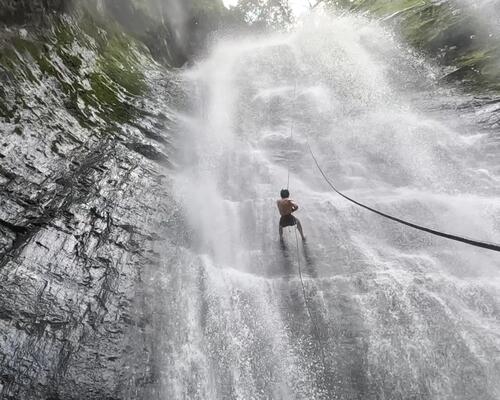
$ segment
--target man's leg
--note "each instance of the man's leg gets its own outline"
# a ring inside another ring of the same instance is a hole
[[[306,239],[303,233],[302,225],[301,224],[299,219],[298,218],[294,218],[296,219],[297,228],[301,236],[302,240],[305,240]]]
[[[279,232],[280,240],[283,240],[283,229],[280,223],[279,226]]]

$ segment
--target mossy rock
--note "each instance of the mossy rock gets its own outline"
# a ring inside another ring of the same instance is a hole
[[[95,127],[96,122],[92,120],[92,108],[108,124],[120,124],[131,122],[141,114],[132,104],[133,98],[145,95],[148,90],[143,71],[147,63],[152,61],[146,47],[140,44],[134,39],[121,32],[117,26],[112,24],[106,25],[100,17],[95,18],[86,12],[78,16],[78,20],[73,20],[68,17],[54,19],[51,29],[35,36],[14,35],[0,47],[0,74],[10,77],[4,81],[14,89],[23,81],[27,80],[35,84],[41,84],[41,80],[48,78],[56,78],[65,97],[64,103],[68,111],[84,127]],[[93,70],[89,74],[88,65],[85,69],[83,55],[78,53],[78,49],[83,49],[95,57]],[[14,118],[14,110],[4,100],[0,106],[0,116],[6,119]],[[90,83],[90,88],[82,83],[86,78]],[[6,97],[3,87],[0,97]],[[60,70],[61,62],[65,69]]]
[[[144,94],[147,88],[145,83],[144,76],[141,70],[141,66],[140,62],[137,58],[132,44],[123,37],[113,37],[108,43],[106,47],[102,52],[102,56],[99,61],[99,65],[103,73],[107,75],[111,80],[126,90],[129,94],[137,96]]]

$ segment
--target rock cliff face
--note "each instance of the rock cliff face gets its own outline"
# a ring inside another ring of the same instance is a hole
[[[0,0],[0,23],[8,26],[24,24],[33,26],[42,22],[49,27],[53,22],[52,17],[66,13],[90,13],[102,17],[104,21],[116,24],[125,32],[146,45],[155,59],[166,65],[177,67],[181,66],[202,47],[210,33],[219,28],[230,19],[234,22],[234,17],[223,5],[222,0],[30,0]]]
[[[119,24],[82,10],[71,15],[53,15],[53,5],[58,11],[63,2],[31,1],[16,9],[19,2],[1,1],[2,20],[24,22],[22,27],[10,23],[1,33],[0,66],[0,399],[159,399],[159,378],[157,373],[154,323],[157,300],[161,295],[152,283],[160,273],[160,250],[177,240],[180,222],[176,205],[170,196],[171,155],[175,133],[174,111],[184,100],[175,74],[156,62],[145,45],[123,32]],[[33,22],[41,16],[45,20],[43,28]]]

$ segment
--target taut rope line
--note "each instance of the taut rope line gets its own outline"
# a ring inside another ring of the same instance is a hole
[[[292,118],[290,128],[290,134],[289,143],[291,144],[293,137],[295,121],[294,117],[296,106],[296,102],[297,96],[296,98],[297,86],[297,80],[295,80],[295,83],[293,97],[292,114]],[[291,160],[289,157],[288,162],[288,169],[287,186],[287,190],[289,190],[290,184],[290,174]]]
[[[451,240],[461,242],[473,246],[495,251],[500,252],[500,245],[492,243],[475,240],[439,231],[432,229],[398,218],[375,209],[353,199],[338,190],[328,177],[320,165],[310,145],[308,138],[306,134],[307,145],[310,153],[318,169],[326,182],[333,190],[335,192],[347,200],[365,209],[381,216],[385,218],[410,227],[422,231]]]
[[[321,353],[323,370],[325,378],[327,370],[326,365],[326,357],[320,335],[320,330],[313,316],[307,297],[305,285],[303,278],[300,257],[300,249],[297,231],[296,225],[294,231],[295,235],[298,270],[304,302],[308,316],[313,326],[314,336],[316,336],[318,347]],[[292,117],[290,129],[290,137],[289,141],[291,142],[293,138],[295,121],[294,116],[296,107],[297,93],[297,79],[295,82],[293,96]],[[290,172],[291,160],[289,156],[288,164],[287,191],[290,187]]]

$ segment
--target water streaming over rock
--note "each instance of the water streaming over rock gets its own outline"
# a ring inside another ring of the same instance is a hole
[[[208,56],[184,75],[191,92],[194,110],[181,117],[186,133],[177,145],[180,170],[176,178],[176,194],[189,226],[187,245],[166,256],[165,313],[169,318],[164,337],[163,395],[172,399],[500,399],[500,302],[499,255],[426,235],[369,214],[331,193],[319,174],[306,148],[307,137],[328,175],[348,194],[380,209],[425,225],[485,240],[498,241],[500,230],[499,171],[493,162],[494,135],[475,127],[475,115],[446,106],[457,103],[458,95],[436,84],[435,71],[409,52],[376,23],[353,17],[314,17],[291,34],[221,41]],[[291,193],[301,207],[299,214],[308,240],[297,249],[293,230],[286,231],[284,245],[278,243],[276,198],[286,183],[288,165],[291,169]],[[304,275],[306,305],[298,275],[299,259]]]

